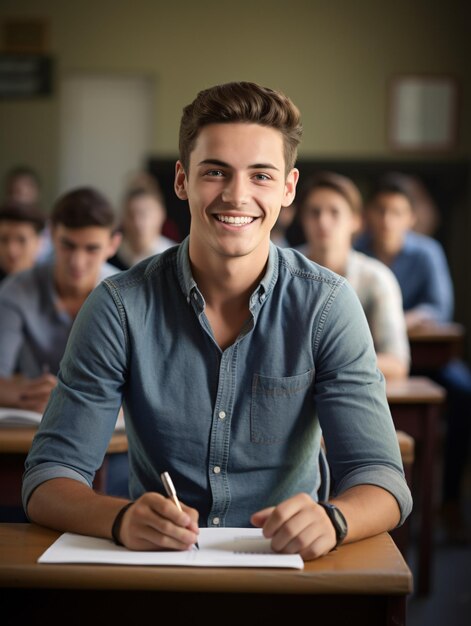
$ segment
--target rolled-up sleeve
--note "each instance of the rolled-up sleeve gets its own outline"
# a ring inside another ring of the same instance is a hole
[[[338,494],[357,485],[364,484],[376,485],[390,492],[396,498],[401,514],[399,525],[403,523],[412,510],[412,497],[406,481],[396,432],[387,400],[384,377],[376,366],[376,356],[372,338],[364,312],[351,286],[345,282],[327,307],[321,324],[314,330],[313,345],[318,366],[314,394],[331,472],[333,493]]]

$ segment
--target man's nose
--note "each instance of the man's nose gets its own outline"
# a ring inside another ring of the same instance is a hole
[[[222,198],[223,202],[230,204],[234,207],[237,208],[247,204],[249,200],[248,187],[248,183],[243,176],[232,176],[227,182],[222,194]]]
[[[86,252],[79,250],[75,250],[71,252],[69,259],[71,267],[82,269],[86,263],[87,257]]]

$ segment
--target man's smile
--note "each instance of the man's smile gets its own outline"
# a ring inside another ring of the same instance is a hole
[[[249,216],[233,216],[217,214],[215,216],[217,220],[223,223],[228,224],[235,226],[243,226],[252,223],[256,218]]]

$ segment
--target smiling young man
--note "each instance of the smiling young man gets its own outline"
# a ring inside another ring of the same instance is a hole
[[[411,496],[404,477],[397,440],[367,324],[355,294],[344,279],[318,266],[294,250],[283,250],[270,243],[270,233],[281,207],[293,203],[298,176],[294,164],[301,133],[300,112],[284,94],[245,81],[220,85],[203,91],[184,109],[180,130],[180,158],[176,165],[175,190],[178,197],[188,201],[191,217],[190,234],[181,244],[104,281],[92,294],[76,319],[55,389],[28,458],[23,487],[23,503],[32,521],[59,529],[113,539],[132,549],[189,549],[197,539],[199,526],[260,526],[276,551],[300,553],[305,560],[327,553],[342,541],[352,541],[393,528],[404,520],[411,510]],[[100,465],[122,403],[129,442],[131,502],[94,493],[91,487],[94,473]],[[332,497],[328,503],[317,499],[329,496],[329,484],[323,484],[320,466],[321,434],[325,438],[332,475]],[[180,511],[166,495],[159,474],[169,471],[184,509]]]
[[[72,324],[82,304],[99,281],[118,270],[105,264],[106,259],[113,254],[121,238],[115,234],[113,208],[103,196],[94,189],[80,188],[63,195],[56,203],[51,216],[54,256],[49,261],[38,263],[30,269],[4,280],[0,289],[0,405],[42,412],[56,383],[56,377]]]

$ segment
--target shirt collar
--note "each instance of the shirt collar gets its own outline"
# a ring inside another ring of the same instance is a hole
[[[279,254],[277,246],[270,242],[268,262],[264,276],[250,298],[250,308],[254,307],[257,301],[261,304],[273,288],[276,283],[278,276],[278,264]],[[187,236],[180,245],[178,250],[177,263],[178,279],[183,292],[188,302],[189,302],[193,291],[198,294],[197,298],[202,297],[198,289],[196,282],[192,276],[191,267],[189,259],[189,236]]]

